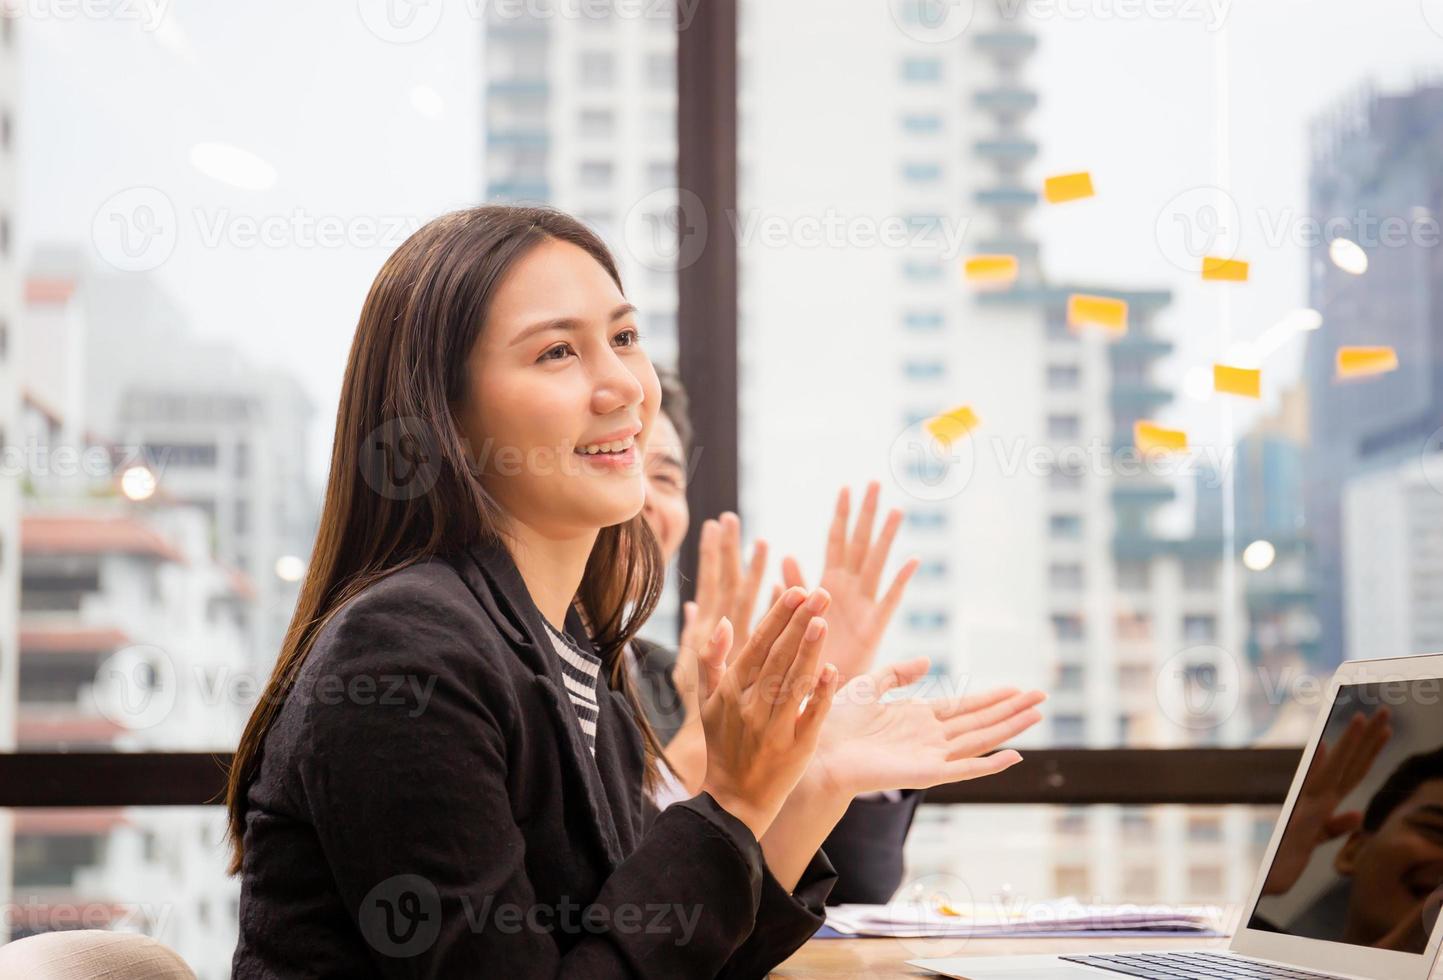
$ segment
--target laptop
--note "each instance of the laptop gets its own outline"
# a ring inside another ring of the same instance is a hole
[[[1395,659],[1346,662],[1340,666],[1324,694],[1320,711],[1237,930],[1227,949],[919,959],[908,964],[962,980],[1101,980],[1139,977],[1175,980],[1427,980],[1440,949],[1439,908],[1443,901],[1443,654]]]

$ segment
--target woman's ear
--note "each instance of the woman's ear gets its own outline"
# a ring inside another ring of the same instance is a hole
[[[1356,872],[1360,853],[1363,848],[1372,837],[1372,833],[1360,829],[1350,834],[1344,845],[1335,856],[1333,864],[1336,871],[1342,876],[1351,878]]]

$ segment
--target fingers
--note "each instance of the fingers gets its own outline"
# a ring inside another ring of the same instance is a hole
[[[945,781],[954,782],[987,777],[1001,772],[1022,761],[1022,756],[1014,750],[1009,749],[980,758],[973,758],[956,760],[947,768]]]
[[[1021,695],[1018,689],[1007,687],[949,700],[937,700],[934,714],[941,720],[954,719],[984,710]],[[988,723],[985,719],[982,724]]]
[[[821,674],[806,706],[797,719],[796,737],[805,740],[814,740],[819,736],[822,724],[830,710],[840,685],[840,674],[835,665],[828,663],[823,666]]]
[[[996,723],[981,729],[976,729],[949,740],[949,758],[974,757],[993,749],[1041,721],[1041,712],[1029,708]]]
[[[695,595],[697,603],[706,614],[713,615],[721,612],[720,601],[721,556],[720,549],[720,527],[717,521],[709,519],[703,523],[699,537],[697,570]]]
[[[903,512],[898,509],[892,509],[885,519],[881,533],[877,541],[871,548],[860,570],[860,583],[865,595],[874,596],[879,586],[883,569],[903,519]]]
[[[869,675],[875,686],[875,693],[879,697],[897,688],[910,685],[925,675],[930,665],[930,658],[923,656],[911,660],[882,668]]]
[[[844,565],[846,557],[846,533],[849,514],[849,490],[844,486],[839,492],[831,526],[829,530],[825,557],[824,570]]]
[[[751,561],[734,605],[736,620],[744,626],[752,622],[753,612],[763,581],[768,551],[767,542],[759,540],[754,543]]]
[[[874,481],[868,484],[853,532],[846,553],[846,568],[855,573],[860,573],[867,558],[871,545],[872,529],[875,519],[880,488],[880,484]]]
[[[799,588],[789,588],[783,592],[752,633],[744,647],[736,657],[733,666],[743,687],[748,687],[754,682],[772,647],[797,610],[807,598],[807,593]]]
[[[725,674],[727,657],[732,643],[732,625],[724,616],[718,623],[707,643],[705,650],[699,655],[698,670],[698,691],[701,704],[706,704],[715,690],[719,687]]]
[[[783,716],[796,720],[804,702],[812,695],[819,680],[818,672],[828,627],[824,619],[813,617],[806,624],[799,650],[783,682],[782,695],[773,711],[783,711]]]
[[[1363,823],[1364,815],[1361,811],[1349,811],[1340,814],[1336,814],[1328,818],[1323,824],[1323,843],[1351,833],[1361,828]]]
[[[720,551],[719,600],[722,611],[731,614],[742,581],[740,536],[740,520],[734,512],[724,512],[720,518]]]
[[[786,706],[794,719],[802,699],[815,681],[822,647],[821,638],[825,633],[825,623],[816,621],[818,616],[826,611],[831,599],[825,590],[819,589],[809,595],[804,604],[798,608],[772,647],[760,671],[758,682],[763,697],[769,704],[769,715]]]
[[[878,635],[884,630],[898,607],[905,589],[920,565],[920,559],[912,558],[905,563],[892,582],[878,607],[877,615],[873,627]]]
[[[782,566],[783,582],[787,588],[795,587],[806,588],[805,583],[799,563],[794,556],[787,556],[783,561]]]
[[[1355,774],[1365,773],[1372,760],[1367,756],[1374,740],[1381,710],[1370,719],[1359,710],[1352,717],[1330,754],[1330,763],[1325,784],[1330,792],[1340,796],[1345,795],[1354,783]],[[1381,722],[1386,725],[1386,715]]]
[[[1393,732],[1390,723],[1391,714],[1387,707],[1382,707],[1370,718],[1361,741],[1358,753],[1351,762],[1348,772],[1344,774],[1342,787],[1346,794],[1356,787],[1368,773],[1376,759],[1392,736]]]
[[[974,732],[994,725],[1038,705],[1049,698],[1041,691],[1024,691],[989,707],[965,714],[960,714],[948,720],[949,732]]]

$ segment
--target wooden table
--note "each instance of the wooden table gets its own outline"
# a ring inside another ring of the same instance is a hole
[[[868,978],[874,980],[897,977],[917,978],[937,975],[906,964],[908,959],[968,956],[1034,955],[1063,952],[1095,953],[1128,950],[1157,950],[1199,948],[1227,948],[1227,937],[1173,938],[1163,939],[972,939],[961,941],[954,939],[813,939],[772,973],[772,977],[815,978]]]

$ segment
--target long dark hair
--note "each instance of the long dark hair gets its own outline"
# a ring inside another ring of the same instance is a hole
[[[258,773],[264,741],[320,630],[348,601],[381,578],[431,556],[457,555],[476,542],[498,542],[507,518],[483,487],[450,406],[464,401],[468,389],[467,360],[499,283],[519,258],[545,240],[560,240],[583,248],[622,286],[615,262],[604,244],[583,224],[562,212],[536,207],[484,206],[443,215],[416,231],[385,261],[365,301],[345,370],[328,481],[317,536],[295,610],[266,689],[246,725],[229,772],[227,800],[232,875],[242,870],[247,790]],[[660,548],[639,514],[623,524],[602,529],[591,554],[576,599],[614,688],[625,694],[641,727],[646,750],[645,785],[655,787],[661,747],[642,710],[626,661],[626,646],[656,605],[665,579]],[[389,493],[393,451],[425,468],[426,479]]]

